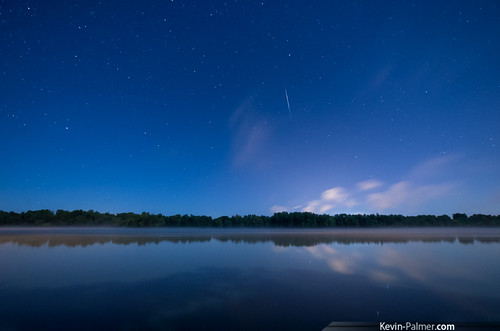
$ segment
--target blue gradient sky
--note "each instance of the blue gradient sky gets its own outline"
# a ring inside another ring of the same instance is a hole
[[[0,209],[10,211],[34,209],[90,209],[113,212],[131,211],[170,214],[204,214],[213,216],[254,213],[268,215],[281,210],[326,213],[355,213],[450,214],[455,212],[500,214],[500,39],[500,7],[496,1],[262,1],[66,1],[0,1],[0,154]]]

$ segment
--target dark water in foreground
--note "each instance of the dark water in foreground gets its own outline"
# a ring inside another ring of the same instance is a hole
[[[333,321],[460,322],[500,322],[500,229],[468,228],[330,230],[326,229],[200,229],[172,228],[150,229],[96,228],[0,228],[0,329],[90,329],[169,329],[252,330],[263,329],[320,330]]]

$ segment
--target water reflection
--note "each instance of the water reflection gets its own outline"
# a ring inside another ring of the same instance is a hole
[[[300,229],[140,229],[2,228],[0,232],[0,329],[31,329],[41,325],[49,329],[75,328],[75,323],[83,329],[321,329],[332,321],[429,321],[433,322],[500,321],[500,286],[497,281],[500,277],[500,229],[376,229],[364,230],[342,229]]]
[[[0,244],[11,243],[36,247],[44,246],[53,247],[61,245],[71,247],[110,243],[127,245],[132,244],[144,245],[149,244],[158,244],[162,242],[182,243],[208,242],[215,240],[222,242],[253,244],[270,242],[277,246],[314,246],[320,244],[380,244],[418,242],[439,243],[443,242],[464,244],[485,243],[500,243],[500,230],[496,228],[435,228],[345,229],[239,229],[185,228],[149,228],[143,229],[105,228],[0,228]]]
[[[500,276],[500,265],[494,262],[500,258],[499,246],[478,246],[474,248],[447,244],[438,246],[430,246],[426,243],[417,242],[405,245],[395,244],[390,244],[382,246],[363,246],[349,247],[321,245],[302,248],[313,258],[323,262],[334,272],[346,275],[361,275],[373,282],[388,287],[398,285],[414,285],[423,286],[451,294],[464,293],[487,296],[498,297],[500,293],[500,286],[495,278],[490,278],[483,276],[491,271]]]

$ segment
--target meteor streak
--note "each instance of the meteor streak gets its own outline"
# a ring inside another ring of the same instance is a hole
[[[292,117],[290,107],[289,99],[286,87],[285,90],[285,95],[288,109],[290,118]]]

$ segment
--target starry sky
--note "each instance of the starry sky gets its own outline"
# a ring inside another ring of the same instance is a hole
[[[141,212],[219,216],[239,214],[269,215],[278,211],[307,211],[319,213],[448,214],[458,212],[500,214],[500,4],[496,1],[218,1],[108,1],[104,0],[16,1],[0,0],[0,210],[13,211],[44,209],[91,209],[103,212]]]

